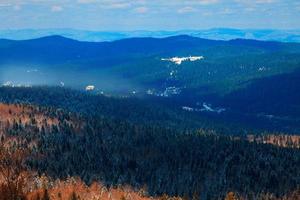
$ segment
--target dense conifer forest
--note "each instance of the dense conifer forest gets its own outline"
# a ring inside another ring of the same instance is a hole
[[[275,197],[282,197],[299,189],[300,181],[300,152],[298,148],[286,148],[247,140],[246,137],[241,136],[238,140],[233,137],[218,134],[215,130],[175,128],[177,126],[163,127],[156,123],[147,124],[137,120],[137,116],[123,114],[130,120],[124,120],[113,115],[109,104],[105,97],[95,97],[70,90],[45,88],[34,89],[8,88],[1,88],[1,101],[5,103],[14,103],[11,107],[1,112],[1,145],[17,150],[22,149],[27,152],[23,167],[29,171],[36,171],[40,175],[45,174],[50,177],[64,180],[70,177],[79,177],[88,185],[98,180],[108,187],[129,185],[135,188],[145,188],[149,196],[178,196],[189,199],[196,195],[201,199],[224,199],[227,193],[232,191],[244,198],[253,199],[262,195],[271,194]],[[70,95],[79,99],[75,105]],[[54,95],[58,98],[50,98],[54,91],[59,91]],[[93,99],[89,101],[80,101],[81,98]],[[122,108],[121,100],[116,100]],[[153,120],[151,110],[149,120]],[[161,114],[170,113],[163,110]]]

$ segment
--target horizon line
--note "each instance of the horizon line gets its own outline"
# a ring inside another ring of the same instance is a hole
[[[226,27],[222,27],[202,28],[195,28],[171,29],[158,29],[154,30],[148,29],[144,29],[124,30],[112,30],[114,29],[108,30],[110,29],[104,30],[97,30],[87,29],[75,28],[71,28],[65,27],[67,28],[4,28],[0,28],[0,31],[12,31],[31,30],[69,30],[80,31],[99,32],[147,32],[169,32],[188,31],[197,31],[216,30],[220,30],[224,29],[233,30],[244,30],[255,31],[262,30],[281,31],[300,31],[300,27],[298,28],[246,28]]]

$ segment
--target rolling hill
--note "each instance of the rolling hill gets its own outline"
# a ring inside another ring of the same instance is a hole
[[[0,40],[0,81],[7,86],[20,86],[49,85],[70,87],[83,90],[88,84],[96,87],[93,92],[109,96],[134,97],[148,99],[159,102],[177,109],[181,109],[202,116],[233,123],[242,124],[251,128],[261,128],[267,130],[299,133],[299,88],[300,44],[237,39],[227,41],[221,40],[209,40],[182,35],[165,38],[132,38],[109,42],[82,42],[58,36],[52,36],[22,41]]]
[[[10,181],[0,181],[1,198],[13,191],[18,191],[34,200],[47,191],[52,195],[51,199],[68,198],[73,193],[87,199],[101,195],[105,199],[107,194],[119,199],[128,192],[135,198],[147,199],[151,196],[161,198],[174,197],[189,198],[193,197],[212,200],[223,199],[229,191],[233,191],[242,198],[251,198],[256,195],[266,199],[269,194],[279,199],[292,193],[291,199],[298,194],[299,180],[299,148],[284,148],[258,142],[218,135],[213,135],[203,132],[189,132],[169,129],[150,125],[134,124],[119,120],[100,117],[93,115],[70,112],[55,106],[49,107],[24,104],[2,104],[0,106],[0,164],[1,170],[0,175],[6,177]],[[9,186],[13,188],[7,192],[5,188]]]

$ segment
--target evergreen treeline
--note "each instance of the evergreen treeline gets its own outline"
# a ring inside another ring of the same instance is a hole
[[[17,136],[24,146],[31,141],[36,141],[37,145],[31,148],[30,155],[26,163],[28,168],[53,177],[64,178],[71,176],[79,176],[87,183],[97,180],[101,181],[108,185],[131,185],[135,187],[146,187],[150,195],[158,195],[167,194],[171,196],[181,196],[191,197],[195,194],[199,194],[202,199],[223,199],[227,191],[235,191],[252,199],[261,193],[272,193],[279,196],[286,194],[297,189],[300,184],[300,151],[296,149],[284,148],[248,142],[244,140],[234,141],[228,137],[188,132],[176,131],[155,126],[136,125],[115,119],[105,119],[83,116],[77,118],[83,122],[80,127],[75,127],[73,123],[67,123],[70,119],[74,119],[74,115],[48,108],[46,114],[60,120],[58,125],[44,124],[39,128],[35,122],[34,117],[38,110],[33,109],[30,123],[25,126],[16,120],[4,129],[8,136]]]
[[[58,108],[90,117],[117,119],[136,124],[152,125],[183,130],[200,129],[211,130],[215,130],[219,133],[226,134],[238,134],[246,132],[248,127],[246,127],[237,123],[230,123],[217,120],[210,116],[201,116],[195,113],[190,113],[182,110],[181,107],[172,105],[168,102],[155,98],[150,100],[133,98],[120,98],[108,97],[66,88],[56,87],[37,87],[23,88],[0,87],[0,101],[7,103],[23,103]],[[251,131],[255,130],[252,126]]]

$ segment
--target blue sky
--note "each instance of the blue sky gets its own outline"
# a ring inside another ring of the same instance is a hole
[[[170,30],[195,29],[203,29],[219,27],[262,29],[300,29],[300,0],[0,0],[0,29],[51,28],[69,28],[91,30]]]

